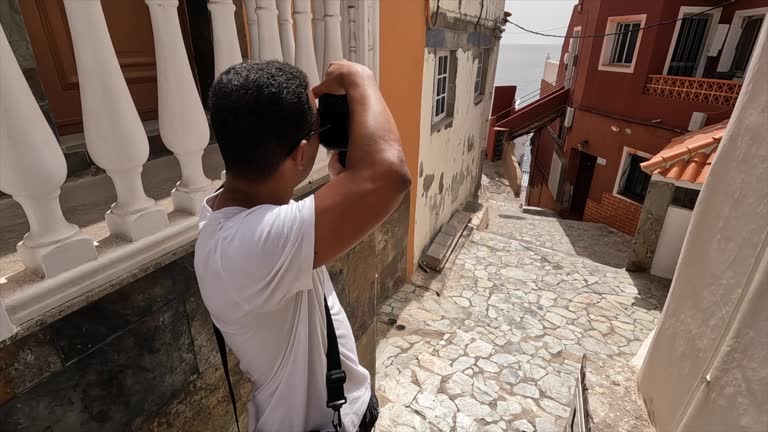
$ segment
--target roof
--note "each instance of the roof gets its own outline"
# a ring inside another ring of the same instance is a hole
[[[660,176],[672,181],[701,185],[705,182],[728,123],[727,120],[673,139],[668,145],[654,157],[640,165],[643,170],[654,176]]]

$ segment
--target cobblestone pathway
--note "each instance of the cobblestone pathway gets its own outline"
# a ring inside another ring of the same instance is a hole
[[[635,374],[628,364],[650,331],[654,328],[668,285],[667,281],[614,269],[626,249],[616,232],[595,224],[574,225],[570,232],[579,231],[578,241],[568,241],[571,237],[558,220],[524,215],[507,202],[485,198],[492,215],[489,231],[473,231],[456,251],[454,261],[446,268],[440,287],[427,288],[409,284],[387,301],[379,311],[380,327],[376,380],[382,408],[377,431],[517,431],[562,432],[582,353],[587,353],[589,396],[598,431],[646,431],[645,421],[634,396]],[[498,218],[499,213],[516,217]]]

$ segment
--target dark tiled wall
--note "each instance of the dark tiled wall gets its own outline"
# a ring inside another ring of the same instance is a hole
[[[55,431],[225,431],[232,425],[232,414],[209,318],[200,297],[192,266],[192,255],[187,255],[5,347],[0,348],[0,432]],[[351,321],[357,340],[361,361],[373,374],[375,363],[375,304],[382,301],[404,282],[409,209],[407,196],[385,223],[329,268],[336,288]],[[236,358],[230,353],[234,363],[230,368],[237,388],[241,417],[246,413],[245,403],[251,388],[236,364]]]

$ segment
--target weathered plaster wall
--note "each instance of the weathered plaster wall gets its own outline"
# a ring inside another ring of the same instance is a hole
[[[417,262],[421,254],[444,223],[473,196],[479,185],[482,159],[488,134],[488,128],[498,51],[498,40],[495,34],[496,25],[503,15],[504,0],[469,1],[453,0],[440,1],[430,0],[430,21],[424,53],[421,94],[420,139],[414,213],[413,262]],[[451,59],[451,68],[455,68],[455,83],[453,103],[453,119],[437,127],[432,124],[435,49],[455,50],[455,62]],[[489,48],[490,55],[483,99],[476,101],[474,93],[474,84],[478,53],[482,48]]]
[[[188,254],[8,345],[0,346],[0,432],[74,431],[197,432],[228,431],[234,422],[209,316],[200,297],[192,265],[192,254]],[[405,279],[409,200],[406,196],[396,211],[378,228],[349,252],[328,267],[332,280],[351,322],[361,362],[375,377],[376,306],[401,286]],[[246,403],[251,386],[238,367],[236,357],[230,352],[230,369],[237,388],[241,415],[241,430],[245,430]]]
[[[414,251],[417,259],[439,229],[475,192],[479,183],[480,165],[487,137],[493,80],[490,71],[485,96],[481,102],[475,104],[473,91],[476,63],[471,50],[456,49],[457,64],[455,105],[452,123],[433,133],[431,117],[435,59],[434,49],[425,49],[422,95],[421,130],[415,220]],[[496,45],[492,51],[491,61],[494,66],[498,50]]]

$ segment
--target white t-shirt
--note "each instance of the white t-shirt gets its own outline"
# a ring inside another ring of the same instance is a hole
[[[212,197],[205,200],[201,211],[200,234],[196,245],[195,268],[203,300],[216,326],[221,330],[229,346],[239,359],[241,369],[255,383],[249,404],[249,431],[306,432],[312,430],[331,430],[332,411],[326,407],[326,334],[323,292],[327,298],[337,335],[342,365],[347,377],[344,388],[348,402],[341,410],[345,431],[356,431],[370,398],[370,375],[358,362],[352,329],[336,295],[325,267],[313,269],[315,230],[314,196],[282,206],[264,205],[251,208],[228,207],[213,212],[208,204]]]

